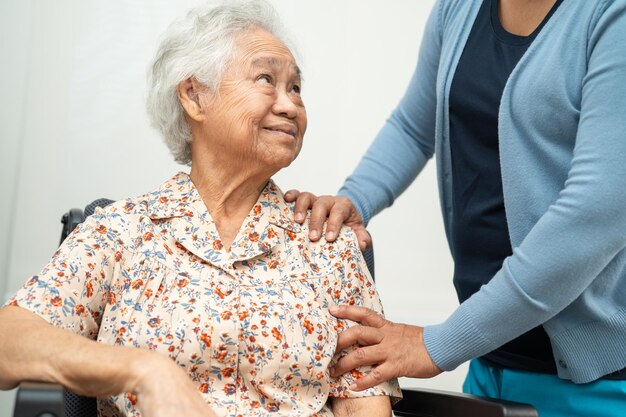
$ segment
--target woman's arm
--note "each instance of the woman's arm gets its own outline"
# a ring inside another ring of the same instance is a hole
[[[9,389],[24,381],[41,381],[61,384],[68,389],[82,395],[103,397],[125,393],[130,401],[135,404],[144,417],[181,415],[198,417],[214,415],[185,373],[167,356],[131,347],[113,346],[95,342],[106,307],[115,295],[116,269],[125,255],[124,232],[119,223],[113,228],[109,218],[114,216],[115,207],[107,212],[101,211],[90,217],[66,239],[40,274],[30,278],[4,308],[0,309],[0,389]]]
[[[335,284],[341,291],[333,291],[333,305],[329,305],[329,312],[339,318],[337,327],[340,331],[336,347],[336,355],[329,369],[332,380],[330,396],[334,398],[352,398],[373,397],[384,403],[383,397],[387,403],[401,399],[402,395],[396,376],[400,373],[385,372],[385,365],[371,366],[373,364],[379,364],[380,354],[373,360],[363,361],[355,366],[345,367],[355,358],[363,358],[363,353],[369,347],[355,348],[356,345],[365,346],[372,343],[368,340],[362,340],[359,336],[363,327],[354,325],[361,319],[347,316],[343,317],[337,313],[338,306],[345,305],[370,313],[384,323],[388,323],[382,316],[383,310],[380,298],[357,243],[354,234],[347,228],[343,228],[334,246],[340,251],[337,257],[342,259],[342,268],[338,269],[340,281]],[[412,343],[406,343],[400,350],[397,345],[391,346],[395,353],[408,351]],[[356,404],[364,410],[369,407],[357,401]],[[363,387],[361,381],[375,381]],[[353,369],[357,372],[347,372]],[[346,402],[346,407],[352,404]]]
[[[8,306],[0,309],[0,389],[11,389],[23,381],[39,381],[57,383],[79,394],[87,396],[105,396],[133,390],[142,377],[139,365],[151,361],[147,353],[136,349],[107,346],[65,330],[54,327],[32,312],[17,306]]]
[[[337,417],[388,417],[392,416],[392,411],[390,398],[386,396],[371,396],[373,397],[351,398],[332,398],[332,406],[333,414]]]
[[[0,389],[10,389],[23,381],[40,381],[58,383],[68,389],[81,395],[102,397],[126,393],[137,405],[144,417],[151,417],[180,415],[200,417],[215,416],[184,372],[169,358],[150,351],[128,347],[104,345],[66,330],[54,327],[32,312],[17,306],[8,306],[0,309]]]

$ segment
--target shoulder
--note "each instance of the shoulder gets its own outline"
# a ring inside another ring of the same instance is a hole
[[[140,198],[136,197],[116,201],[104,207],[96,207],[94,213],[86,218],[80,227],[78,238],[83,238],[90,237],[95,238],[99,241],[107,240],[109,244],[102,246],[110,246],[130,248],[134,239],[142,229],[139,225],[144,217],[148,219],[146,202]]]
[[[318,242],[311,242],[308,237],[310,230],[309,226],[311,214],[311,210],[307,210],[306,218],[302,224],[295,222],[295,202],[288,202],[284,200],[282,190],[272,181],[270,185],[272,192],[278,201],[276,201],[272,210],[279,212],[280,220],[285,224],[284,226],[291,228],[299,237],[299,241],[317,246],[332,245],[350,245],[354,244],[358,248],[357,238],[353,231],[348,227],[343,225],[339,231],[337,239],[333,242],[327,242],[325,236],[327,224],[323,223],[322,236]]]
[[[94,214],[94,217],[109,221],[113,224],[124,225],[130,220],[136,220],[145,217],[156,219],[163,219],[179,215],[187,211],[190,203],[194,198],[193,185],[187,173],[180,172],[161,184],[151,191],[137,196],[116,201],[105,207],[97,208]]]
[[[479,5],[484,1],[482,0],[438,0],[435,4],[434,8],[444,16],[452,16],[461,13],[474,6]]]
[[[103,207],[97,207],[92,215],[86,218],[83,227],[92,228],[102,234],[106,229],[108,235],[115,236],[117,241],[127,247],[139,236],[148,231],[154,226],[154,222],[169,217],[168,211],[170,203],[167,196],[163,191],[171,180],[152,191],[136,196],[115,201]],[[180,209],[178,201],[174,209]]]
[[[595,15],[601,15],[614,9],[621,10],[626,6],[626,0],[598,0],[594,2],[591,2],[583,0],[577,0],[580,8],[585,7],[595,10]]]
[[[305,220],[301,227],[300,235],[310,248],[317,248],[318,250],[341,255],[343,260],[350,259],[355,259],[360,253],[357,237],[350,227],[342,225],[336,238],[333,242],[326,241],[326,233],[327,225],[325,222],[322,229],[322,236],[316,243],[309,240],[309,231],[310,211],[309,211]]]
[[[618,24],[625,25],[626,20],[624,16],[626,12],[626,0],[599,0],[595,2],[590,2],[578,0],[580,4],[579,8],[587,8],[591,17],[589,28],[589,36],[592,36],[597,29],[603,30],[606,25]]]
[[[471,11],[480,6],[483,0],[439,0],[434,4],[433,13],[436,13],[440,28],[447,28],[465,23],[467,22],[468,16],[472,15]]]
[[[107,206],[96,208],[93,215],[87,218],[99,223],[107,223],[108,225],[123,228],[127,228],[129,223],[137,220],[143,216],[148,216],[148,202],[147,195],[144,195],[115,201]]]
[[[328,247],[339,248],[350,248],[354,247],[358,248],[358,244],[356,236],[350,228],[344,225],[341,228],[336,239],[332,242],[328,242],[325,237],[327,225],[326,223],[323,224],[321,237],[318,241],[313,242],[309,239],[311,210],[308,210],[305,220],[301,225],[294,220],[295,215],[294,210],[296,204],[284,201],[281,203],[282,207],[280,211],[280,217],[281,227],[291,231],[297,235],[297,239],[300,244],[310,249],[318,248],[319,249],[328,249]]]
[[[607,20],[614,21],[616,17],[622,17],[626,8],[626,0],[598,0],[594,1],[582,0],[570,0],[562,2],[555,14],[551,19],[556,26],[567,26],[582,33],[586,33],[588,38],[592,37],[595,30]]]

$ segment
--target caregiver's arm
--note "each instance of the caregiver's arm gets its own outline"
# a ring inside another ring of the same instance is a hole
[[[423,340],[429,359],[424,358],[424,365],[431,359],[441,370],[451,370],[468,360],[485,354],[529,330],[547,321],[575,301],[626,247],[626,195],[623,191],[626,174],[626,142],[625,138],[626,78],[626,55],[622,52],[626,41],[626,6],[623,1],[600,5],[607,8],[590,34],[588,70],[584,81],[582,103],[573,159],[567,180],[557,199],[533,227],[493,279],[459,307],[443,324],[424,327]],[[429,373],[413,366],[418,349],[403,358],[396,358],[392,350],[387,349],[382,352],[376,339],[370,336],[357,356],[353,353],[341,359],[335,367],[340,373],[362,364],[389,362],[406,377],[427,377]],[[366,383],[359,383],[360,390],[393,376],[399,376],[396,371],[372,376]],[[354,306],[346,306],[337,317],[351,317],[356,314]],[[369,333],[381,340],[382,336],[376,327],[364,323]],[[338,345],[346,346],[349,334],[344,332]],[[416,326],[403,325],[410,329]]]
[[[557,199],[539,219],[493,279],[459,307],[443,324],[424,327],[423,341],[429,356],[441,370],[451,370],[469,359],[483,355],[550,319],[577,299],[599,275],[626,248],[626,195],[623,191],[626,172],[625,108],[626,56],[622,51],[626,43],[626,2],[601,3],[607,8],[590,35],[588,71],[584,81],[580,117],[573,158],[567,180]],[[371,346],[361,348],[358,359],[353,353],[341,359],[335,368],[343,372],[359,364],[391,362],[402,370],[402,376],[429,377],[428,373],[410,366],[414,357],[394,360],[392,352],[377,351],[378,342],[374,340]],[[397,374],[384,373],[358,386],[364,388]],[[355,307],[347,306],[337,317],[349,317],[355,314]],[[368,332],[381,337],[380,330],[368,325]],[[339,337],[346,340],[348,330]],[[341,339],[337,346],[346,344]]]
[[[575,148],[568,176],[558,198],[539,219],[493,279],[459,307],[445,323],[424,328],[424,340],[428,351],[437,365],[445,370],[450,370],[471,358],[483,355],[538,325],[543,324],[577,299],[626,246],[626,194],[624,190],[626,175],[626,120],[625,116],[626,55],[623,50],[626,43],[626,1],[598,4],[605,9],[589,36],[587,73],[582,86],[582,100]]]
[[[313,206],[310,222],[310,238],[315,241],[321,236],[322,226],[328,217],[326,240],[333,241],[345,220],[348,226],[359,223],[367,225],[371,217],[392,204],[397,197],[410,185],[434,153],[437,72],[439,63],[441,45],[440,2],[436,2],[426,25],[416,68],[404,96],[371,145],[355,170],[346,180],[337,195],[343,198],[327,196],[319,199],[308,193],[302,193],[302,198],[298,200],[295,210],[296,221],[303,222],[306,216],[306,210]],[[286,196],[287,201],[294,201],[300,194],[291,190]],[[356,232],[360,242],[364,235]]]

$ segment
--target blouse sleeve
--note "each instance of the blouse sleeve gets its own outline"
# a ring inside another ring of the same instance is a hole
[[[89,218],[69,235],[40,273],[30,278],[6,304],[24,308],[38,315],[53,325],[93,339],[97,336],[103,312],[107,304],[115,304],[115,294],[109,288],[109,282],[116,264],[121,260],[122,254],[117,249],[119,237],[117,232],[109,227],[106,216],[101,210]]]
[[[384,315],[380,298],[357,243],[356,237],[350,229],[344,226],[335,242],[339,250],[339,255],[342,261],[341,266],[338,270],[338,278],[335,282],[334,295],[334,303],[339,304],[346,304],[366,307],[381,315]],[[348,388],[354,381],[368,373],[373,368],[370,366],[362,366],[331,380],[330,397],[353,398],[384,395],[392,397],[394,403],[401,399],[402,395],[397,379],[393,379],[378,385],[362,391],[353,391]],[[337,320],[339,332],[358,324],[349,320]],[[331,363],[332,366],[342,357],[353,351],[357,347],[351,347],[336,354]]]

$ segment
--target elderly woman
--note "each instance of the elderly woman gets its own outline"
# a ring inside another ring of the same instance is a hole
[[[293,207],[283,202],[282,193],[269,178],[297,158],[308,122],[302,100],[300,72],[290,51],[283,41],[272,9],[264,3],[230,3],[210,9],[197,8],[168,30],[151,70],[148,110],[178,162],[191,164],[191,174],[179,173],[151,193],[116,203],[90,217],[63,244],[40,274],[31,278],[0,312],[0,388],[11,388],[24,379],[56,382],[79,394],[99,397],[100,416],[260,416],[269,414],[287,416],[390,416],[390,398],[400,395],[396,381],[358,392],[350,389],[358,371],[334,379],[327,370],[334,361],[338,330],[352,324],[332,317],[326,308],[334,304],[358,304],[381,312],[379,299],[363,262],[355,237],[345,228],[334,243],[308,241],[307,228],[292,221]]]

